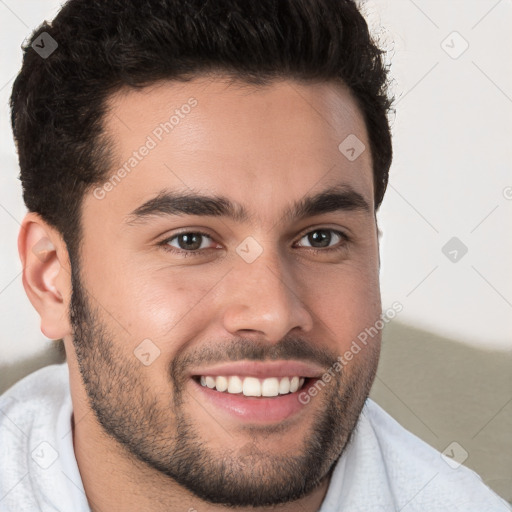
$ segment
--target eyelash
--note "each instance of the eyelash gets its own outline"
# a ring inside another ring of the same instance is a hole
[[[210,235],[204,232],[200,231],[183,231],[183,232],[176,234],[171,237],[164,240],[157,245],[163,246],[163,249],[167,252],[180,255],[184,257],[199,256],[202,251],[203,253],[205,249],[190,251],[180,250],[175,248],[168,245],[169,242],[180,236],[187,234],[191,234],[200,235],[212,239]]]
[[[213,240],[209,234],[201,231],[183,231],[183,232],[176,234],[169,238],[167,238],[157,244],[167,252],[180,255],[184,257],[199,256],[207,249],[198,249],[190,251],[179,250],[167,244],[181,235],[190,234],[200,235]],[[329,253],[339,251],[346,249],[346,244],[352,240],[344,232],[329,228],[317,228],[307,232],[300,236],[299,240],[312,233],[319,231],[328,231],[339,236],[342,240],[338,245],[331,247],[321,248],[305,247],[311,252],[315,254],[324,253]]]

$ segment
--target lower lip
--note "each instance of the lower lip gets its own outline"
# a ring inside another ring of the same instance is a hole
[[[308,404],[302,404],[299,400],[299,395],[307,390],[310,386],[314,385],[315,379],[307,379],[305,384],[298,392],[266,398],[262,397],[247,397],[242,394],[232,394],[225,392],[220,392],[210,388],[203,386],[194,379],[191,379],[193,384],[207,401],[208,401],[218,408],[225,411],[239,419],[255,423],[274,423],[283,421],[297,414],[305,408]]]

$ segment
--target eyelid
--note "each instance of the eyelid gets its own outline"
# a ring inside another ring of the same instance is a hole
[[[167,237],[158,243],[157,245],[162,246],[168,252],[185,256],[198,256],[202,254],[206,251],[213,248],[209,248],[190,250],[183,250],[170,245],[168,243],[181,235],[188,234],[194,234],[203,236],[218,244],[215,240],[213,236],[198,228],[186,228]],[[313,247],[303,247],[314,253],[327,253],[331,251],[341,250],[345,244],[351,241],[351,237],[343,231],[335,228],[322,226],[316,226],[314,227],[309,227],[300,234],[296,243],[306,236],[317,231],[329,231],[339,236],[342,240],[333,246],[317,248]]]
[[[309,226],[305,228],[297,235],[296,234],[296,239],[299,240],[305,236],[313,232],[318,231],[330,231],[338,234],[350,241],[351,236],[350,234],[350,230],[347,229],[338,225],[332,226],[333,225],[319,224],[314,224]]]
[[[335,249],[344,243],[351,241],[350,237],[343,231],[339,229],[328,227],[316,227],[312,229],[308,229],[304,234],[300,235],[298,241],[312,233],[319,231],[328,231],[338,235],[342,240],[333,246],[329,246],[324,248],[306,247],[305,248],[315,251],[319,251],[324,252],[328,251],[330,249]]]
[[[162,246],[166,251],[182,254],[190,255],[199,254],[207,249],[198,249],[191,251],[187,251],[184,249],[180,249],[168,244],[173,240],[181,235],[193,234],[194,235],[200,235],[210,239],[213,242],[218,243],[213,236],[200,229],[195,228],[191,229],[183,229],[163,239],[157,243],[158,246]],[[208,247],[208,249],[212,249],[212,247]]]
[[[164,236],[161,241],[167,241],[180,235],[187,234],[200,234],[206,236],[213,239],[216,235],[211,234],[207,228],[197,227],[190,226],[192,227],[179,228],[168,230],[165,235],[159,235],[154,238],[160,238],[160,236]]]

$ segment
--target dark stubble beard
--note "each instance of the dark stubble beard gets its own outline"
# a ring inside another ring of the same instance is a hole
[[[184,407],[195,403],[184,387],[187,383],[186,370],[193,364],[212,364],[220,361],[290,359],[311,360],[328,369],[338,356],[313,347],[310,342],[293,337],[284,339],[278,344],[257,344],[251,340],[236,339],[228,343],[213,344],[192,353],[180,353],[169,363],[169,392],[153,395],[144,374],[150,371],[132,353],[122,349],[124,340],[115,338],[100,317],[100,310],[93,308],[79,277],[79,272],[75,264],[72,273],[73,290],[70,309],[70,318],[74,333],[74,346],[81,375],[90,405],[103,429],[130,456],[173,480],[204,501],[234,507],[258,507],[275,505],[294,501],[310,493],[328,478],[349,440],[372,384],[378,362],[379,344],[365,348],[372,352],[348,377],[343,370],[320,391],[315,400],[321,399],[325,405],[309,430],[304,434],[300,449],[285,455],[276,455],[265,450],[264,436],[287,435],[282,425],[249,427],[246,433],[248,441],[241,449],[225,445],[216,450],[206,444]]]

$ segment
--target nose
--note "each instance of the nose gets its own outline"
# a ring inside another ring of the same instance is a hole
[[[298,329],[304,332],[309,332],[313,326],[313,316],[302,299],[304,294],[304,286],[292,270],[286,267],[284,262],[280,261],[276,257],[262,256],[250,264],[240,260],[229,274],[229,279],[225,282],[223,291],[225,296],[222,320],[224,328],[233,335],[246,336],[250,333],[254,332],[258,334],[258,338],[263,338],[272,343],[276,343],[291,331]]]

